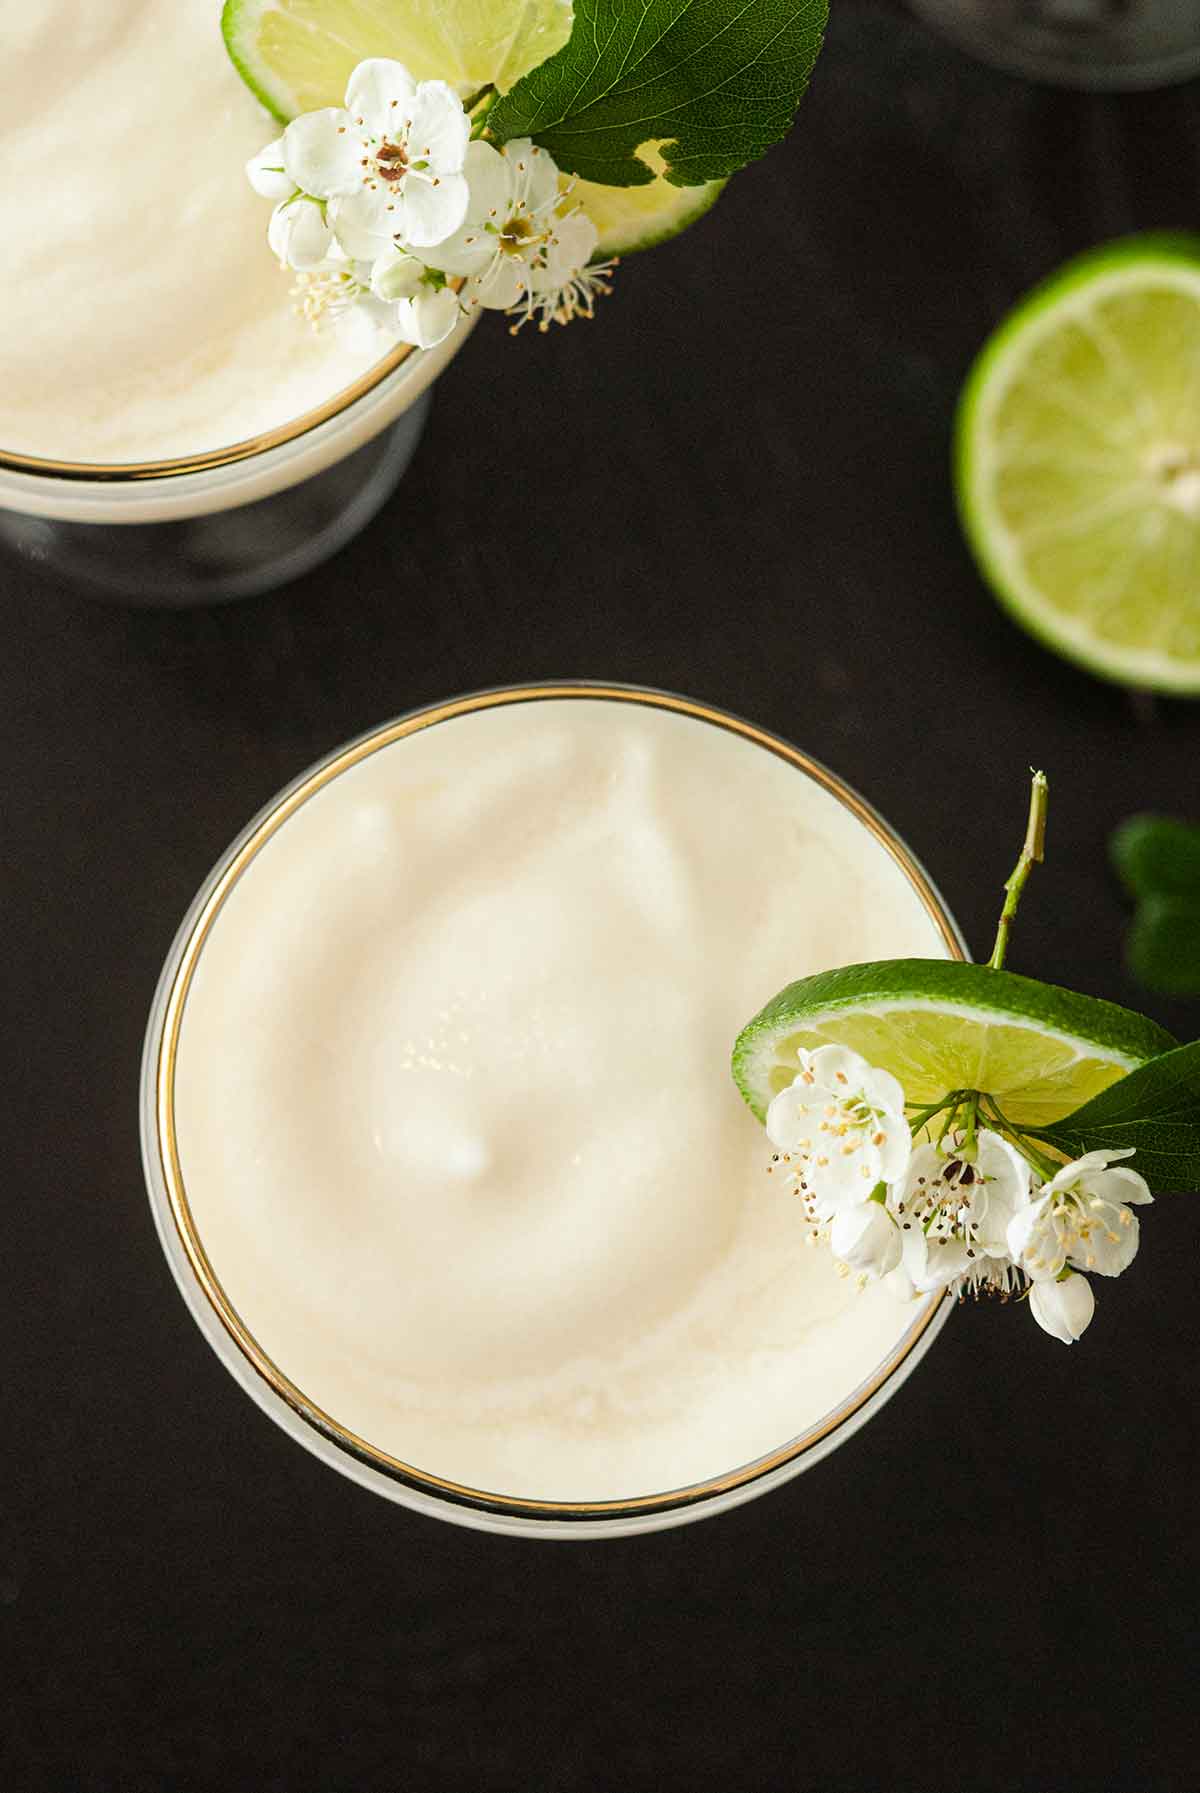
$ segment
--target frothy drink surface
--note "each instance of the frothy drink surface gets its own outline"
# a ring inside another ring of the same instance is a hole
[[[176,1077],[178,1148],[197,1229],[232,1304],[265,1351],[306,1396],[372,1445],[428,1473],[506,1495],[578,1501],[633,1498],[718,1476],[785,1444],[868,1378],[917,1314],[877,1287],[860,1294],[836,1276],[827,1250],[806,1249],[797,1200],[765,1171],[770,1147],[728,1076],[736,1030],[785,981],[829,965],[895,955],[945,956],[941,937],[907,878],[872,834],[828,792],[772,753],[708,723],[645,706],[574,698],[493,708],[440,723],[376,752],[314,794],[262,849],[229,897],[202,952],[184,1015]]]
[[[349,345],[332,329],[315,333],[295,314],[289,292],[294,276],[280,269],[264,240],[271,206],[249,189],[243,166],[280,128],[250,95],[225,56],[218,0],[15,0],[0,7],[0,180],[5,232],[4,278],[0,285],[0,449],[55,459],[120,462],[186,456],[274,430],[335,395],[372,366],[386,344]]]

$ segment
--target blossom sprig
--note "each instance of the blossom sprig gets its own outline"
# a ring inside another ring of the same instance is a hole
[[[955,1115],[968,1111],[968,1123],[945,1125],[934,1139],[931,1116],[915,1143],[905,1114],[909,1105],[895,1079],[845,1046],[798,1049],[799,1072],[771,1101],[765,1124],[775,1150],[770,1168],[792,1182],[802,1201],[812,1241],[827,1240],[843,1274],[853,1274],[861,1286],[884,1277],[904,1297],[943,1291],[959,1297],[1029,1298],[1030,1311],[1043,1329],[1067,1343],[1079,1337],[1095,1311],[1088,1275],[1116,1276],[1130,1265],[1139,1247],[1138,1223],[1131,1207],[1154,1200],[1143,1177],[1121,1162],[1132,1150],[1093,1151],[1043,1177],[1046,1161],[1035,1146],[977,1123],[982,1100],[976,1092],[958,1092],[946,1102]]]
[[[1044,853],[1047,780],[1035,773],[1023,850],[1008,881],[993,952],[986,965],[917,960],[845,967],[791,984],[741,1032],[734,1054],[735,1076],[754,1107],[761,1070],[783,1036],[823,1027],[819,1017],[884,1014],[901,997],[906,1019],[905,1063],[935,1064],[955,1055],[963,1028],[981,1047],[962,1051],[982,1084],[995,1069],[1012,1100],[983,1087],[950,1089],[933,1101],[914,1102],[893,1074],[840,1042],[796,1047],[793,1081],[757,1106],[775,1151],[769,1169],[795,1186],[812,1242],[828,1242],[840,1272],[862,1285],[883,1280],[904,1297],[946,1292],[959,1298],[1025,1300],[1038,1326],[1065,1343],[1075,1341],[1093,1320],[1093,1278],[1123,1275],[1139,1251],[1139,1209],[1165,1190],[1200,1189],[1200,1041],[1179,1047],[1154,1022],[1105,1002],[1015,976],[1004,968],[1013,921],[1028,877]],[[1050,1035],[1050,1063],[1064,1070],[1063,1044],[1074,1035],[1109,1067],[1100,1092],[1059,1120],[1036,1119],[1059,1084],[1043,1079],[1044,1028]],[[991,1015],[1002,1029],[1020,1025],[998,1058],[985,1046]],[[1029,1040],[1030,1062],[1014,1061],[1013,1038]]]
[[[596,297],[611,291],[612,262],[592,264],[599,233],[572,198],[551,155],[526,137],[496,146],[473,133],[485,123],[490,90],[471,97],[479,111],[476,121],[450,85],[442,81],[416,81],[403,64],[384,57],[360,62],[349,78],[343,105],[301,114],[247,164],[246,175],[257,193],[275,202],[266,236],[280,263],[295,271],[298,308],[310,323],[349,322],[423,349],[438,345],[476,308],[501,310],[540,329],[593,315]]]

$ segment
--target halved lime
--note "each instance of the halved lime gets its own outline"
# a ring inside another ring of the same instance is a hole
[[[251,90],[276,117],[287,122],[301,112],[341,104],[350,72],[365,57],[390,57],[402,62],[417,79],[439,79],[473,87],[493,81],[502,91],[563,46],[571,33],[571,0],[225,0],[221,27],[231,59]]]
[[[600,233],[594,260],[622,256],[662,243],[682,231],[709,210],[727,183],[721,179],[698,186],[678,187],[661,176],[665,162],[657,143],[647,143],[639,148],[637,157],[656,170],[656,180],[643,186],[613,187],[580,180],[569,181],[572,197],[579,202]]]
[[[934,960],[894,960],[824,972],[787,986],[741,1031],[733,1051],[733,1075],[746,1101],[761,1120],[773,1095],[797,1076],[797,1050],[838,1042],[899,1079],[910,1102],[927,1105],[953,1089],[972,1088],[990,1092],[1009,1120],[1039,1127],[1062,1118],[1132,1069],[1176,1045],[1170,1035],[1147,1018],[1113,1004],[982,965]]]
[[[957,419],[955,477],[962,523],[984,576],[1018,621],[1051,648],[1108,679],[1146,688],[1200,696],[1200,237],[1142,236],[1110,244],[1067,265],[1020,304],[985,345],[966,382]]]

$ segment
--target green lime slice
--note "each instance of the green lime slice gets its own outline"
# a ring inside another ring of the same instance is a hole
[[[1142,236],[1110,244],[1067,265],[1017,307],[985,345],[966,382],[957,417],[955,468],[956,493],[965,532],[984,576],[1018,622],[1050,648],[1114,682],[1200,696],[1200,237]]]
[[[1066,1115],[1137,1066],[1175,1046],[1173,1038],[1147,1018],[1113,1004],[982,965],[932,960],[894,960],[825,972],[787,986],[741,1031],[733,1051],[733,1075],[746,1101],[761,1120],[773,1095],[793,1081],[797,1071],[796,1050],[838,1042],[897,1077],[911,1103],[930,1104],[952,1089],[975,1088],[991,1093],[1008,1119],[1031,1126],[1047,1125]]]
[[[502,90],[567,43],[573,18],[570,0],[225,0],[221,28],[232,61],[251,90],[274,115],[285,122],[305,111],[341,104],[350,72],[364,58],[382,56],[400,60],[417,79],[439,79],[475,87],[492,81]]]
[[[727,183],[723,179],[691,187],[677,187],[661,176],[664,162],[657,144],[649,142],[638,149],[638,157],[656,170],[656,180],[640,187],[613,187],[577,180],[569,182],[572,197],[577,200],[600,234],[594,260],[622,256],[660,244],[684,230],[709,210]]]

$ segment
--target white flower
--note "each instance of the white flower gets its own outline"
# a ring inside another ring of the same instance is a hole
[[[371,263],[353,262],[338,252],[335,246],[329,257],[314,267],[300,272],[291,290],[297,312],[316,330],[332,323],[344,328],[351,324],[367,330],[386,330],[394,341],[395,335],[389,308],[374,298],[370,288]]]
[[[881,1183],[893,1183],[903,1175],[911,1150],[911,1134],[904,1112],[904,1092],[894,1076],[873,1067],[857,1053],[835,1044],[808,1051],[802,1048],[797,1052],[801,1068],[792,1085],[777,1094],[769,1106],[765,1127],[773,1143],[792,1166],[812,1219],[827,1221],[841,1208],[861,1204]]]
[[[1009,1261],[1008,1228],[1015,1214],[1028,1199],[1032,1172],[1026,1160],[994,1132],[983,1130],[979,1133],[973,1157],[962,1156],[962,1136],[954,1133],[940,1147],[927,1143],[914,1149],[902,1182],[889,1199],[902,1233],[904,1268],[915,1289],[921,1292],[952,1286],[957,1294],[1010,1293],[1023,1285]]]
[[[1066,1344],[1070,1344],[1080,1337],[1092,1319],[1095,1305],[1093,1292],[1085,1277],[1068,1272],[1062,1280],[1037,1281],[1032,1284],[1029,1297],[1030,1311],[1040,1327]]]
[[[1133,1148],[1119,1151],[1097,1150],[1062,1167],[1012,1219],[1006,1239],[1012,1256],[1035,1283],[1053,1282],[1067,1265],[1112,1277],[1121,1273],[1135,1257],[1139,1240],[1138,1222],[1126,1204],[1144,1204],[1154,1200],[1142,1176],[1124,1167],[1110,1168],[1114,1161],[1133,1155]]]
[[[431,348],[446,338],[456,326],[462,313],[457,294],[446,285],[443,277],[428,268],[418,259],[395,247],[389,247],[374,262],[370,276],[370,289],[377,299],[388,304],[394,329],[401,339],[420,348]]]
[[[245,165],[245,172],[251,185],[257,193],[266,198],[277,201],[287,200],[297,192],[297,184],[288,173],[284,160],[284,143],[282,137],[269,144]]]
[[[611,264],[592,270],[587,266],[598,241],[596,228],[580,209],[561,211],[569,196],[560,192],[558,168],[550,156],[526,137],[508,142],[499,150],[479,139],[468,146],[464,167],[471,191],[467,214],[459,229],[437,250],[436,263],[444,272],[468,276],[464,297],[466,304],[523,313],[522,322],[537,315],[544,326],[551,320],[565,322],[575,315],[591,315],[595,292],[608,290],[607,277]]]
[[[834,1257],[860,1273],[865,1280],[875,1280],[895,1270],[900,1263],[902,1235],[895,1221],[881,1201],[869,1200],[837,1210],[830,1231],[830,1244]]]
[[[388,251],[374,262],[352,261],[335,251],[326,260],[299,273],[292,291],[298,313],[316,329],[334,323],[349,347],[380,351],[400,340],[421,348],[432,347],[449,335],[462,315],[454,292],[420,262],[398,251]]]
[[[330,107],[300,115],[287,126],[281,138],[283,167],[294,189],[328,203],[328,221],[346,253],[353,259],[373,259],[393,240],[427,248],[456,232],[467,211],[468,187],[462,171],[471,125],[453,88],[441,81],[416,82],[402,63],[375,57],[359,63],[350,76],[343,108]],[[258,191],[274,165],[267,159],[277,146],[270,145],[246,169]]]
[[[268,229],[268,243],[281,262],[299,271],[310,271],[320,266],[328,258],[332,245],[332,236],[326,221],[325,208],[320,202],[300,194],[294,194],[292,198],[277,205],[272,215]]]

